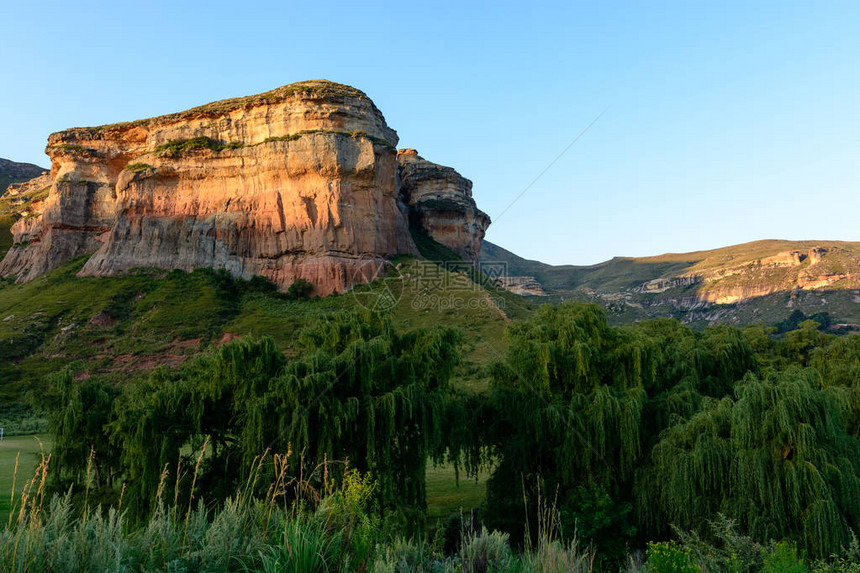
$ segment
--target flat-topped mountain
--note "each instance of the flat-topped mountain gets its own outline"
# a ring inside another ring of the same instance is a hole
[[[475,261],[489,218],[478,210],[471,196],[471,183],[453,170],[428,163],[421,176],[415,178],[412,153],[408,164],[398,164],[397,137],[371,99],[355,88],[318,79],[292,84],[255,96],[223,100],[181,112],[148,119],[89,128],[75,128],[50,135],[46,151],[52,162],[48,192],[39,210],[19,219],[12,228],[14,244],[0,264],[0,274],[27,281],[82,255],[92,255],[82,269],[81,275],[110,275],[140,267],[191,270],[202,267],[223,268],[238,277],[265,276],[284,289],[300,277],[312,283],[317,294],[343,291],[370,278],[389,256],[418,253],[410,231],[410,220],[435,240]],[[427,187],[439,191],[432,206],[424,199]]]

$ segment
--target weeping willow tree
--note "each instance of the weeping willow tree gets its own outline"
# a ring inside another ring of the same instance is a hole
[[[119,454],[110,442],[105,427],[111,417],[115,400],[121,391],[96,379],[89,379],[79,383],[74,381],[72,368],[47,377],[47,391],[38,395],[36,402],[48,419],[54,438],[50,475],[51,485],[55,490],[65,492],[71,485],[88,483],[90,487],[111,489],[121,470]]]
[[[223,346],[212,355],[199,358],[189,365],[174,371],[158,369],[146,380],[126,386],[119,397],[107,430],[115,447],[120,451],[126,484],[129,490],[129,506],[141,516],[154,509],[159,490],[178,491],[188,486],[189,479],[181,480],[182,475],[188,476],[200,454],[203,443],[207,441],[207,451],[197,482],[210,500],[222,499],[234,493],[239,482],[247,470],[238,446],[238,436],[241,431],[243,405],[241,398],[251,388],[262,386],[283,371],[287,359],[270,338],[256,340],[239,340]]]
[[[371,314],[362,315],[348,314],[324,321],[303,333],[302,341],[308,352],[302,359],[289,363],[281,376],[270,379],[268,385],[243,398],[245,405],[240,442],[246,464],[266,448],[291,446],[294,456],[304,455],[314,463],[320,463],[325,455],[330,460],[349,460],[350,466],[378,477],[379,500],[401,516],[405,523],[421,524],[425,507],[424,468],[429,455],[439,457],[444,453],[451,420],[463,417],[451,412],[457,402],[451,399],[450,378],[457,361],[461,336],[457,330],[440,327],[398,335],[387,318]]]
[[[543,498],[564,503],[580,485],[604,488],[614,498],[626,498],[625,486],[643,452],[643,418],[647,397],[645,386],[653,384],[657,374],[659,348],[642,331],[610,327],[601,309],[587,305],[563,305],[559,307],[544,306],[534,319],[511,327],[508,333],[510,344],[505,361],[494,366],[491,391],[483,417],[486,425],[486,438],[498,458],[498,464],[488,484],[487,518],[494,524],[520,535],[530,507],[535,509],[539,489],[543,489]]]
[[[523,506],[535,507],[540,486],[545,501],[554,502],[577,517],[580,532],[591,508],[598,504],[605,515],[622,515],[633,504],[635,475],[666,428],[692,418],[705,404],[731,393],[734,381],[758,369],[754,352],[740,331],[724,326],[697,333],[673,320],[655,320],[631,327],[610,327],[601,308],[587,305],[543,306],[535,318],[509,328],[510,347],[504,361],[494,366],[492,389],[482,416],[487,440],[499,461],[488,486],[487,516],[493,524],[518,534],[520,525],[530,516]],[[607,539],[613,537],[611,527],[625,527],[621,522],[606,528]]]
[[[822,388],[817,372],[795,368],[761,377],[750,374],[735,386],[734,396],[708,400],[703,410],[685,422],[667,429],[653,451],[649,465],[637,475],[636,491],[638,516],[651,535],[665,535],[670,524],[687,529],[700,529],[720,512],[736,520],[751,535],[761,540],[792,538],[814,555],[826,556],[846,545],[860,522],[860,443],[846,433],[841,418],[850,406],[846,391]]]
[[[449,380],[458,359],[461,336],[457,330],[440,327],[398,335],[388,318],[374,314],[341,313],[321,320],[299,336],[303,352],[292,360],[284,356],[271,339],[241,340],[223,346],[213,355],[175,373],[158,372],[147,382],[128,389],[120,398],[112,425],[113,442],[122,447],[123,463],[135,497],[150,507],[165,469],[173,472],[178,457],[180,469],[191,465],[205,436],[211,444],[197,482],[212,499],[229,495],[255,468],[254,464],[264,452],[291,454],[288,467],[307,476],[327,460],[324,471],[334,480],[348,467],[371,473],[378,480],[377,497],[382,507],[419,526],[422,521],[425,507],[424,471],[428,455],[440,459],[446,452],[446,436],[457,429],[451,424],[467,420],[452,397]]]
[[[720,326],[706,329],[702,332],[694,332],[677,321],[668,319],[658,319],[639,324],[637,328],[646,334],[660,349],[656,367],[657,375],[646,389],[649,395],[647,418],[649,437],[647,447],[652,447],[662,430],[681,421],[686,420],[699,411],[708,398],[719,399],[731,394],[734,383],[748,372],[759,372],[759,365],[756,355],[748,339],[742,331],[728,326]]]
[[[851,406],[845,417],[846,429],[855,437],[860,438],[860,336],[856,335],[835,338],[831,338],[828,344],[816,347],[811,352],[810,365],[820,373],[823,384],[827,387],[835,389],[842,389],[849,397]]]

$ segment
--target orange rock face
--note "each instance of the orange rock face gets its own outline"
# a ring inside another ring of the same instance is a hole
[[[49,194],[38,216],[20,220],[13,228],[18,248],[11,249],[0,265],[0,274],[27,281],[80,255],[93,254],[80,272],[84,275],[107,275],[142,267],[190,270],[201,267],[225,268],[236,277],[265,276],[284,289],[300,276],[313,284],[318,295],[340,292],[371,275],[367,267],[381,266],[392,254],[418,254],[409,232],[409,201],[430,235],[472,260],[488,221],[471,200],[471,183],[444,167],[436,195],[452,196],[467,207],[453,212],[419,208],[434,177],[419,175],[411,158],[398,175],[397,136],[368,97],[354,88],[320,80],[288,85],[260,95],[221,101],[167,116],[95,128],[76,128],[50,135],[47,152],[52,161]],[[471,217],[468,223],[453,222],[460,215]],[[469,229],[481,236],[468,237]]]

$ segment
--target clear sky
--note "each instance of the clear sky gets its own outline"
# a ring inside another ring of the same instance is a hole
[[[473,181],[477,205],[495,219],[486,238],[521,255],[551,263],[590,264],[618,256],[638,256],[712,248],[764,238],[860,240],[860,1],[678,1],[464,2],[186,1],[116,2],[3,1],[0,43],[0,157],[48,165],[43,151],[48,133],[74,126],[104,124],[173,112],[218,99],[255,93],[299,80],[321,78],[353,85],[369,94],[401,137],[400,147],[415,147],[424,158],[454,167]],[[509,204],[604,110],[600,119],[507,211]]]

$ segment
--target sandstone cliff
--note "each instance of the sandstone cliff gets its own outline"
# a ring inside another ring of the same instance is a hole
[[[706,251],[668,254],[641,258],[618,257],[606,262],[588,266],[554,266],[522,258],[484,240],[481,255],[482,263],[503,263],[510,280],[498,282],[513,292],[522,293],[516,277],[531,276],[545,292],[559,300],[582,300],[603,304],[615,321],[639,320],[660,316],[673,316],[685,322],[698,324],[713,323],[747,324],[756,322],[775,323],[785,319],[788,313],[801,309],[810,316],[825,310],[833,314],[834,322],[857,322],[860,311],[855,308],[860,300],[860,242],[764,240]]]
[[[482,240],[490,223],[489,217],[478,209],[472,197],[472,182],[462,176],[452,168],[438,165],[424,159],[413,149],[405,149],[398,152],[403,197],[409,206],[413,220],[438,242],[448,247],[466,261],[477,263]]]
[[[794,250],[781,252],[771,256],[749,260],[742,260],[715,268],[706,268],[688,273],[687,277],[695,276],[702,283],[697,294],[701,300],[721,304],[729,304],[767,295],[778,292],[785,292],[797,290],[852,289],[860,287],[860,262],[855,253],[839,245],[820,246],[816,244],[807,251]]]
[[[191,270],[200,267],[224,268],[237,277],[263,275],[284,289],[299,277],[312,282],[318,295],[341,291],[367,278],[393,254],[418,254],[409,232],[409,208],[399,184],[396,145],[399,138],[370,99],[358,89],[320,80],[292,84],[255,96],[219,101],[183,112],[144,120],[91,128],[75,128],[50,135],[46,151],[52,160],[50,192],[40,215],[12,228],[20,248],[12,249],[0,265],[0,274],[27,281],[79,255],[92,254],[80,273],[84,275],[109,275],[139,267]],[[476,253],[488,219],[484,224],[462,223],[451,242],[465,254]],[[455,223],[447,214],[444,224],[435,224],[432,216],[418,218],[439,242]],[[471,198],[471,182],[466,193],[473,210],[462,215],[474,218],[477,211]]]

